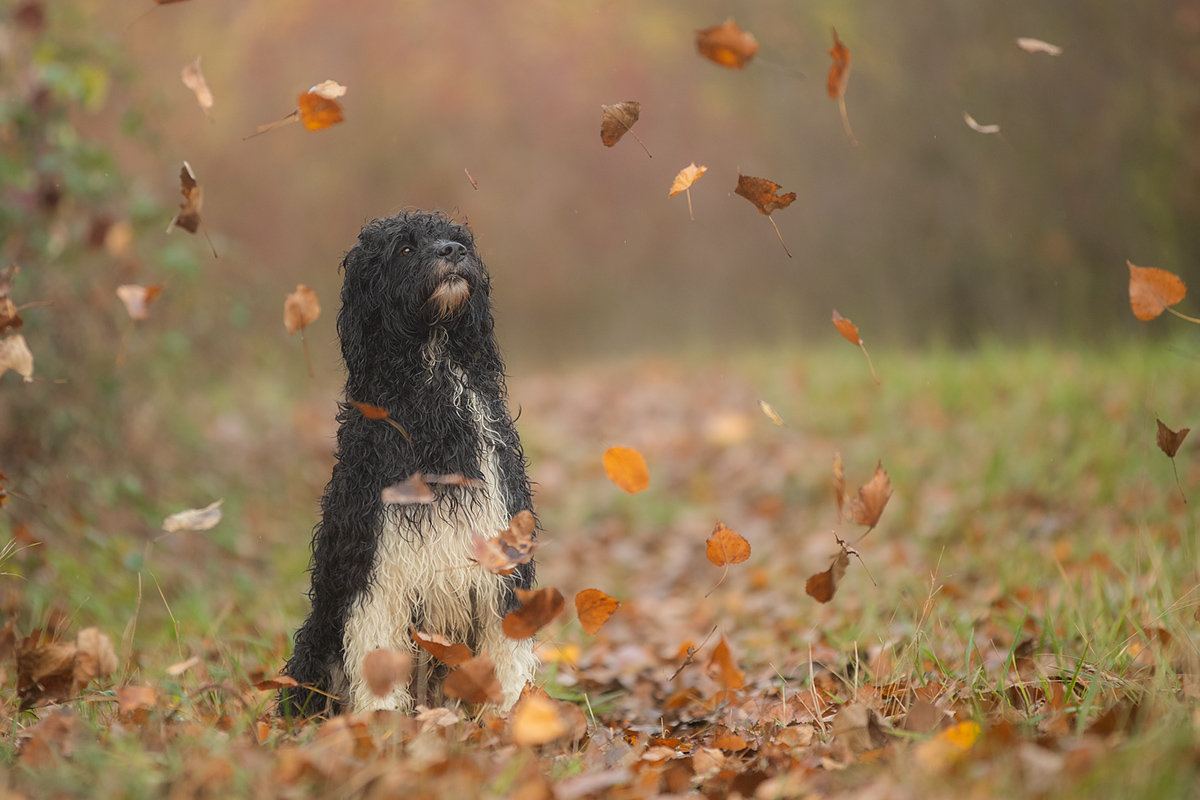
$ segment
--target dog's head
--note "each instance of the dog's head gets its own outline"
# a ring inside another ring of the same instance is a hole
[[[425,341],[434,327],[442,326],[451,334],[490,333],[489,276],[476,251],[471,230],[440,213],[406,212],[390,218],[375,220],[364,227],[356,245],[350,250],[342,264],[345,274],[338,328],[345,348],[347,337],[383,338],[393,344],[398,340]]]

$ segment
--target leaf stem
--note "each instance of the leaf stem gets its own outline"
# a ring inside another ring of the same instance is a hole
[[[858,143],[849,123],[848,117],[844,100],[844,94],[840,94],[838,98],[840,112],[846,134],[847,134],[853,146],[857,147]]]
[[[881,385],[881,382],[874,369],[872,361],[867,350],[866,351],[865,345],[860,338],[859,344],[860,348],[866,357],[872,375],[877,385]]]
[[[1182,319],[1193,323],[1200,324],[1200,319],[1183,314],[1166,305],[1165,310]]]
[[[772,217],[768,214],[768,219],[774,227],[780,242],[789,258],[793,257],[786,245],[777,226]]]

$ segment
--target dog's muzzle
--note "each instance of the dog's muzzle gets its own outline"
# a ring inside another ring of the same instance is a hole
[[[429,300],[438,319],[444,319],[465,305],[470,295],[470,285],[467,279],[469,268],[468,249],[460,243],[451,241],[440,241],[435,244],[435,253],[440,259],[436,267],[439,281]]]

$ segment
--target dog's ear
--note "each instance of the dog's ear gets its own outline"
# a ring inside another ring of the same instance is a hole
[[[341,265],[344,276],[341,298],[342,304],[338,314],[336,327],[341,344],[343,358],[346,364],[362,364],[369,354],[371,332],[378,328],[378,294],[373,289],[372,273],[378,270],[371,270],[371,260],[378,258],[378,254],[373,252],[360,240],[347,254]]]

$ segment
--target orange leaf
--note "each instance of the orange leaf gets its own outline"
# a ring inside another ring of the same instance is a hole
[[[750,556],[751,548],[747,540],[718,521],[706,544],[706,556],[714,565],[721,566],[745,562]]]
[[[493,662],[487,654],[482,654],[452,670],[444,681],[443,690],[447,696],[458,699],[467,704],[492,703],[500,702],[503,698],[502,688],[496,675]]]
[[[612,447],[605,452],[603,460],[606,473],[610,480],[623,490],[632,494],[640,492],[648,487],[650,479],[647,465],[644,458],[636,449],[625,447]]]
[[[744,673],[736,666],[730,649],[723,635],[720,641],[714,650],[706,665],[707,672],[720,684],[723,689],[732,690],[740,689],[744,686],[745,680]]]
[[[843,317],[834,308],[832,319],[833,323],[839,332],[850,342],[855,345],[860,345],[862,342],[857,327],[849,320]]]
[[[1138,267],[1127,261],[1130,271],[1129,295],[1133,313],[1139,320],[1148,321],[1157,317],[1169,307],[1181,301],[1186,295],[1186,287],[1181,278],[1163,269]]]
[[[1183,428],[1176,432],[1164,425],[1161,421],[1156,419],[1158,427],[1157,434],[1157,443],[1161,450],[1169,457],[1173,459],[1182,443],[1190,431],[1190,428]]]
[[[522,605],[505,616],[502,626],[504,634],[509,638],[519,640],[529,638],[561,613],[565,606],[565,599],[555,587],[544,587],[536,590],[515,589],[516,594]]]
[[[350,400],[349,402],[367,419],[377,420],[388,419],[388,413],[386,409],[368,404]]]
[[[735,734],[727,734],[717,737],[714,741],[714,745],[719,749],[734,752],[746,749],[751,745],[743,738]]]
[[[314,131],[324,129],[343,121],[342,110],[336,99],[345,94],[346,88],[335,82],[327,80],[299,96],[298,101],[300,118],[307,130]]]
[[[412,658],[408,654],[380,648],[373,651],[364,657],[362,667],[364,677],[371,693],[378,697],[387,697],[394,685],[407,679],[412,663]]]
[[[880,460],[871,481],[860,488],[857,497],[850,499],[850,515],[855,523],[873,528],[878,524],[879,519],[893,492],[888,474],[883,468]]]
[[[738,182],[735,193],[749,200],[763,214],[768,216],[775,210],[785,208],[795,201],[797,193],[793,192],[777,196],[777,192],[782,189],[782,186],[766,179],[739,174]]]
[[[827,81],[827,94],[832,99],[837,99],[845,95],[851,64],[851,53],[839,39],[834,28],[832,31],[834,43],[829,52],[833,60]]]
[[[140,709],[149,709],[154,707],[156,703],[156,691],[150,686],[125,686],[117,689],[116,693],[118,704],[119,713],[127,714]]]
[[[567,733],[568,727],[555,701],[548,696],[543,696],[539,693],[530,693],[521,699],[513,709],[512,726],[511,730],[514,743],[518,745],[541,745],[555,740]]]
[[[474,534],[472,540],[472,549],[471,558],[487,571],[499,575],[511,574],[517,565],[530,562],[539,545],[535,538],[536,532],[536,521],[531,511],[523,510],[510,520],[510,527],[495,537],[487,538]]]
[[[719,65],[731,69],[742,69],[757,53],[759,46],[754,36],[748,32],[741,29],[732,19],[728,19],[724,24],[696,31],[696,45],[700,54]]]
[[[273,678],[261,680],[253,684],[256,689],[264,691],[272,691],[284,688],[294,688],[299,686],[299,683],[292,677],[285,675],[279,675]]]
[[[296,291],[286,296],[284,312],[284,318],[285,326],[291,335],[315,321],[319,317],[321,309],[317,295],[304,284],[298,284]]]
[[[849,555],[845,552],[841,552],[835,558],[831,566],[828,570],[815,574],[806,581],[805,592],[821,603],[828,603],[833,597],[841,580],[844,576],[849,564]]]
[[[575,598],[575,603],[579,620],[586,633],[594,636],[620,606],[620,602],[600,590],[594,589],[587,589],[578,593]]]
[[[669,197],[673,197],[689,188],[707,171],[707,167],[703,166],[697,167],[693,161],[689,166],[680,171],[674,180],[669,192]]]
[[[602,142],[606,147],[613,147],[639,119],[641,103],[637,101],[625,101],[610,105],[601,105],[603,116],[600,134]]]
[[[460,643],[451,643],[445,637],[430,633],[420,633],[411,629],[411,637],[416,644],[431,654],[434,658],[451,667],[457,667],[468,662],[474,657],[468,646]]]

